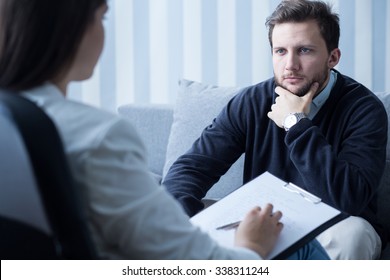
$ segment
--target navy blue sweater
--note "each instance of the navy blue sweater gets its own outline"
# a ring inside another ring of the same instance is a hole
[[[326,203],[351,215],[362,216],[374,226],[383,241],[386,236],[375,220],[376,202],[375,196],[385,165],[387,134],[387,115],[383,105],[373,93],[352,79],[338,73],[337,81],[327,101],[312,120],[304,119],[290,129],[287,133],[267,117],[276,96],[274,78],[245,89],[234,97],[221,112],[211,125],[204,130],[200,138],[195,142],[190,150],[176,161],[170,169],[163,183],[171,194],[176,197],[191,217],[203,208],[201,200],[208,191],[241,155],[245,152],[245,160],[243,184],[267,171],[287,182],[293,182],[319,197]]]

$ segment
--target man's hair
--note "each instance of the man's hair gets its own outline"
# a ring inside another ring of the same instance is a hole
[[[284,0],[279,4],[275,10],[267,19],[265,24],[269,30],[268,35],[269,41],[272,49],[272,37],[274,26],[278,24],[293,22],[291,23],[298,23],[305,22],[309,20],[315,20],[317,23],[321,34],[326,44],[328,52],[331,52],[333,49],[338,48],[340,34],[339,17],[337,13],[332,12],[332,9],[330,5],[321,1],[297,0]]]
[[[95,12],[107,0],[0,0],[0,87],[12,90],[26,90],[56,78],[61,77],[72,64],[81,41],[89,25],[93,21]]]

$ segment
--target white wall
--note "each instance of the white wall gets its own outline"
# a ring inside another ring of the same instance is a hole
[[[264,23],[266,18],[278,4],[280,0],[109,0],[110,9],[106,22],[106,44],[102,57],[93,77],[87,82],[71,84],[70,97],[116,112],[117,106],[127,103],[175,103],[178,78],[185,78],[225,86],[244,86],[256,83],[272,76],[272,69],[267,32]],[[338,70],[356,79],[374,91],[390,91],[390,0],[330,0],[341,19],[341,32],[340,45],[342,56]]]

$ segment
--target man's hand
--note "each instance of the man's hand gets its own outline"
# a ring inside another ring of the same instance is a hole
[[[262,258],[266,258],[274,247],[283,227],[283,224],[278,221],[283,217],[280,211],[273,212],[273,207],[271,204],[267,204],[263,209],[257,207],[251,210],[246,216],[237,229],[235,236],[235,245],[248,248],[258,253]]]
[[[317,92],[319,84],[316,82],[312,84],[312,85],[308,93],[301,97],[298,96],[279,86],[274,90],[279,96],[275,99],[275,103],[271,107],[271,111],[267,115],[270,119],[274,121],[277,126],[283,128],[283,123],[286,116],[292,113],[299,113],[303,112],[307,115],[310,111],[310,107],[312,100]]]

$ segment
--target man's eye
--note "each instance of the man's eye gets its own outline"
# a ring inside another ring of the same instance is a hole
[[[300,51],[300,53],[306,53],[310,52],[310,49],[308,48],[301,48]]]
[[[275,53],[278,54],[284,54],[285,52],[286,51],[282,49],[279,49],[275,50]]]

